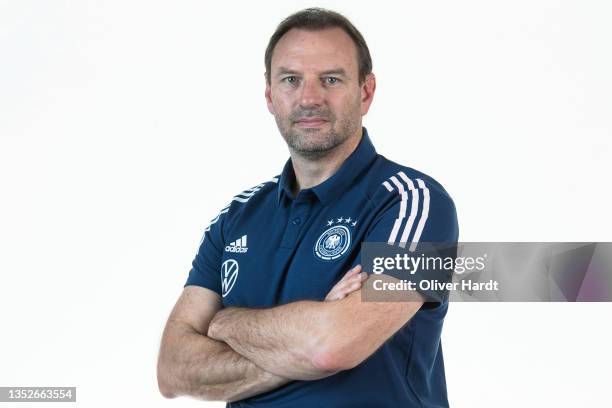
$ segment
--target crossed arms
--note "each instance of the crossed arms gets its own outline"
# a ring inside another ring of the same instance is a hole
[[[348,272],[332,289],[323,302],[311,301],[300,301],[265,309],[223,308],[218,294],[205,288],[190,286],[186,287],[169,317],[162,339],[158,363],[158,380],[160,391],[167,398],[183,395],[209,400],[236,401],[274,389],[293,380],[312,380],[326,377],[340,371],[355,367],[373,353],[414,315],[422,305],[422,301],[406,302],[361,302],[361,286],[368,275],[360,274],[360,266]]]

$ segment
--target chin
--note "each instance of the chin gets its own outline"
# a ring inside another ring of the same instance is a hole
[[[335,149],[338,145],[337,141],[331,140],[327,137],[314,138],[305,140],[303,139],[299,140],[292,146],[296,151],[308,156],[315,157],[319,157],[324,156],[328,153]]]

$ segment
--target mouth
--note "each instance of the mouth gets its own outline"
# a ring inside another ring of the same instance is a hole
[[[325,119],[316,117],[310,117],[308,118],[302,118],[295,122],[296,125],[300,127],[306,128],[310,128],[319,127],[329,122]]]

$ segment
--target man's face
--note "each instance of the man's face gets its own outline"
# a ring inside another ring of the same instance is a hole
[[[357,49],[351,38],[341,28],[332,28],[323,30],[311,31],[292,29],[281,38],[274,49],[271,63],[270,82],[266,87],[266,98],[269,111],[274,115],[280,132],[292,151],[305,157],[314,158],[325,156],[327,152],[361,132],[361,117],[368,111],[375,87],[373,74],[369,76],[363,85],[359,84]]]

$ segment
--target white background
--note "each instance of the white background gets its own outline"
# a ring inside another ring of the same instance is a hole
[[[612,172],[611,8],[609,2],[525,1],[348,2],[62,1],[0,1],[0,386],[78,386],[78,406],[223,406],[189,399],[163,400],[156,388],[155,366],[159,342],[166,317],[181,291],[204,228],[234,194],[277,175],[289,154],[264,103],[263,50],[276,24],[288,14],[306,6],[323,5],[347,14],[363,33],[370,47],[379,84],[373,106],[364,121],[380,154],[427,173],[440,181],[456,201],[462,241],[612,241],[609,177]],[[446,320],[443,338],[450,403],[453,407],[602,406],[609,398],[609,370],[612,363],[610,320],[612,304],[453,304]]]

